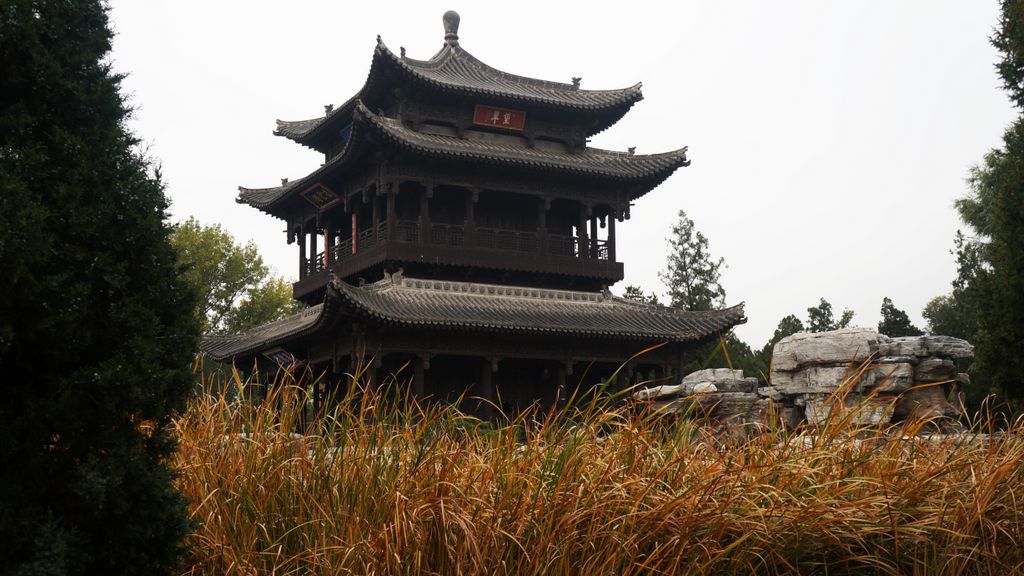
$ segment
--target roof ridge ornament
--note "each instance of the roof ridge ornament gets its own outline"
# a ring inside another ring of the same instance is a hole
[[[454,47],[459,45],[458,38],[459,40],[458,32],[460,21],[460,16],[455,10],[450,10],[445,12],[442,18],[445,34],[444,39],[446,44]]]

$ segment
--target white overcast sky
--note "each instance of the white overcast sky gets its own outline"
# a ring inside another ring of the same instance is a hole
[[[619,259],[625,263],[626,280],[612,289],[619,293],[627,283],[664,293],[657,273],[664,267],[667,235],[679,209],[684,209],[710,241],[711,252],[728,262],[721,278],[730,304],[745,300],[749,322],[737,330],[740,337],[759,348],[785,314],[806,315],[806,308],[825,296],[836,307],[856,310],[855,324],[874,326],[885,295],[921,325],[920,309],[933,297],[947,292],[956,267],[949,251],[959,223],[952,202],[966,192],[965,175],[987,150],[1000,145],[1002,132],[1014,115],[992,66],[999,56],[987,41],[998,16],[997,0],[826,0],[627,2],[411,2],[118,0],[111,2],[116,38],[112,57],[137,110],[132,126],[162,163],[176,221],[192,216],[207,224],[220,223],[240,241],[255,240],[267,261],[286,277],[297,275],[297,248],[286,245],[283,223],[234,201],[237,186],[264,187],[311,172],[324,160],[318,153],[272,135],[275,119],[303,119],[323,115],[323,104],[343,102],[363,86],[378,33],[394,51],[404,45],[412,58],[427,59],[443,45],[442,14],[452,8],[461,14],[460,44],[486,63],[509,72],[561,81],[582,75],[584,88],[620,88],[642,80],[645,97],[616,125],[593,139],[593,146],[651,154],[689,145],[691,164],[635,204],[630,221],[619,227]]]

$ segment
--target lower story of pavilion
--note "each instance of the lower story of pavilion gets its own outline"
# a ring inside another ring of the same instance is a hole
[[[673,380],[691,359],[688,353],[701,343],[717,338],[744,320],[742,305],[717,311],[690,312],[622,299],[605,292],[582,292],[408,278],[395,273],[376,283],[356,287],[334,278],[322,303],[293,316],[238,335],[206,337],[202,348],[207,357],[273,374],[284,364],[298,363],[316,378],[314,401],[319,404],[325,396],[345,394],[354,385],[385,394],[428,402],[457,403],[464,412],[489,420],[511,417],[532,406],[548,409],[582,397],[602,384],[616,390],[644,380]]]

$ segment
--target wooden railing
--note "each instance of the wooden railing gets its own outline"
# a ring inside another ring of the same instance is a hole
[[[466,246],[483,249],[508,252],[542,254],[570,257],[579,257],[582,251],[588,252],[590,257],[600,260],[609,260],[607,241],[588,239],[586,246],[581,246],[581,239],[573,236],[553,234],[542,235],[537,233],[498,228],[477,227],[468,235],[466,225],[431,223],[428,235],[430,245],[458,247]],[[359,253],[384,243],[388,240],[388,222],[382,222],[375,228],[368,228],[359,232],[354,250],[349,236],[330,248],[331,263],[345,262]],[[413,220],[398,220],[391,241],[406,243],[420,243],[421,223]],[[327,264],[324,252],[320,252],[314,259],[306,262],[306,275],[325,270]]]

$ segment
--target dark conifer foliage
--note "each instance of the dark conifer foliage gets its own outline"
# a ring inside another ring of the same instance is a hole
[[[906,312],[896,307],[890,298],[884,297],[880,311],[881,319],[878,325],[878,332],[893,337],[916,336],[924,335],[924,332],[912,324]]]
[[[0,380],[0,574],[156,574],[169,572],[177,562],[188,526],[182,498],[174,491],[166,457],[173,449],[169,417],[182,405],[191,386],[190,362],[198,339],[194,294],[179,281],[164,214],[167,206],[161,183],[125,126],[128,112],[107,59],[111,40],[105,4],[92,0],[5,0],[0,10]]]
[[[970,193],[956,203],[968,233],[958,232],[956,238],[957,275],[951,294],[931,300],[923,312],[931,331],[967,338],[975,344],[976,360],[971,370],[973,388],[977,390],[993,390],[1015,411],[1024,413],[1024,116],[1019,116],[1004,134],[1002,147],[989,152],[978,166],[971,169],[968,179]],[[1019,109],[1024,108],[1024,0],[1002,0],[1000,20],[990,41],[1002,54],[996,67],[1009,98]]]

